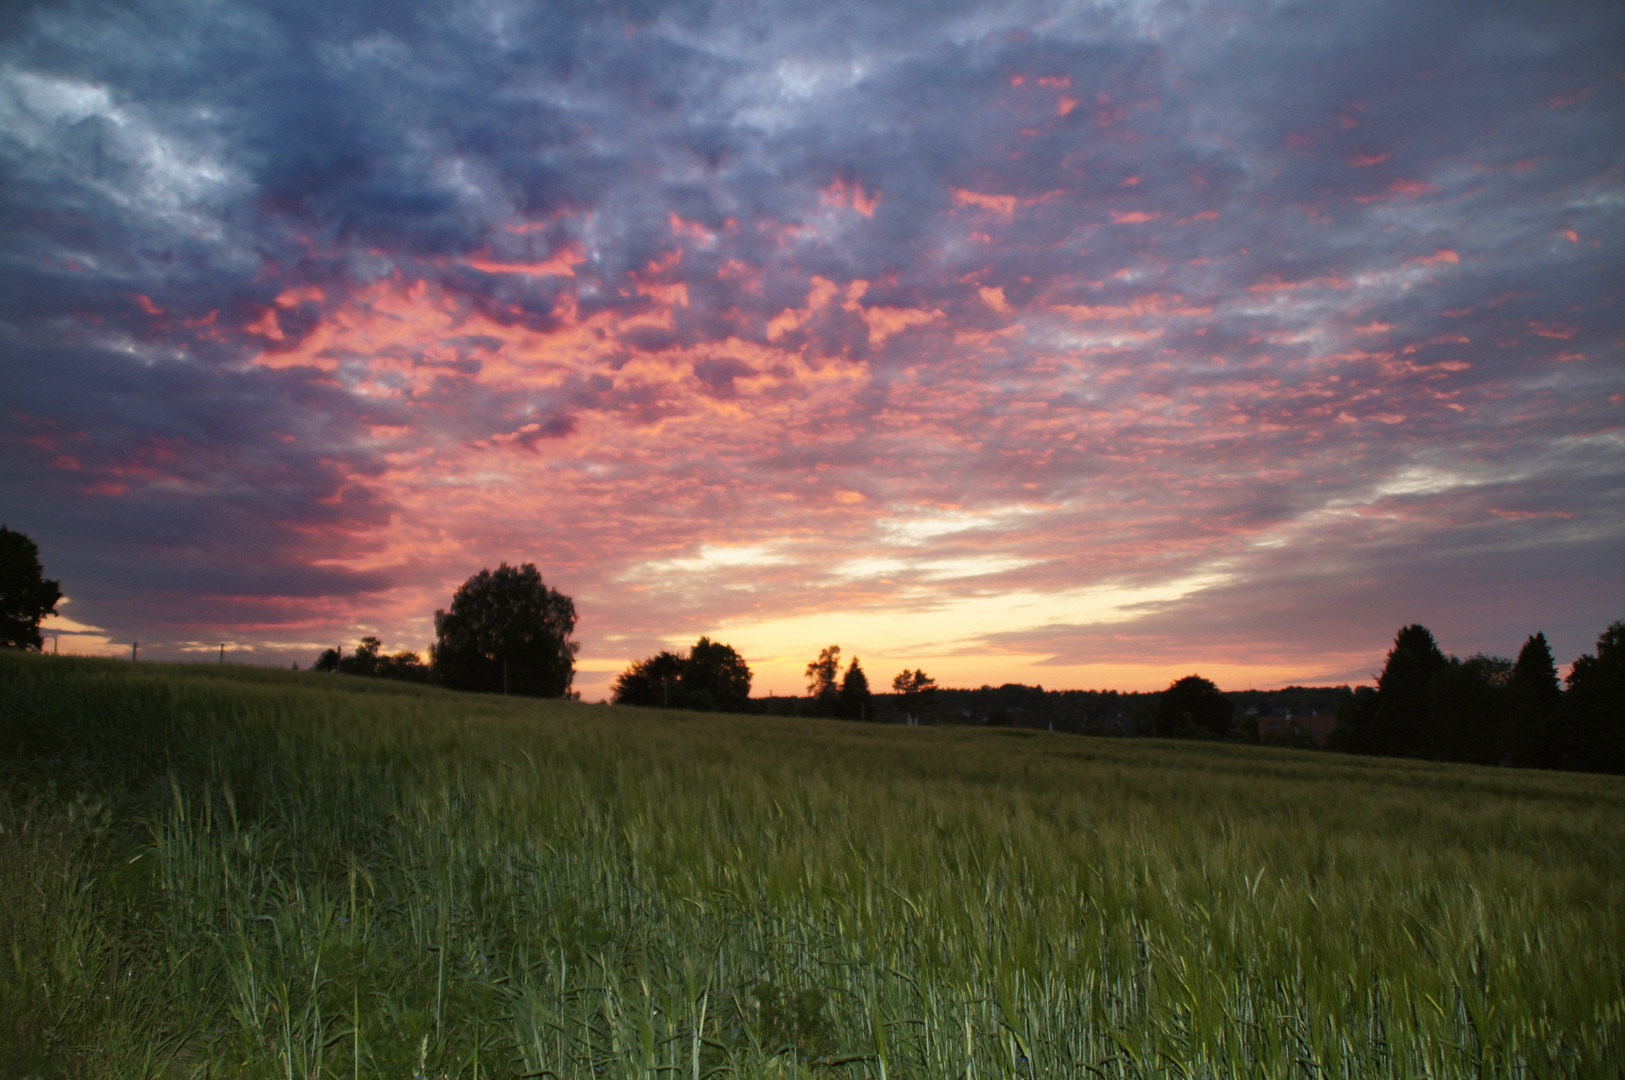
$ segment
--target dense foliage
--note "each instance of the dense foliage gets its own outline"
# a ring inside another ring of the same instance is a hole
[[[892,689],[898,706],[908,722],[915,722],[919,714],[932,705],[936,701],[937,682],[920,669],[911,670],[905,669],[893,678]]]
[[[1584,654],[1574,662],[1568,682],[1568,690],[1554,715],[1547,750],[1551,763],[1566,768],[1625,774],[1625,621],[1615,621],[1598,637],[1595,654]]]
[[[1198,735],[1206,737],[1223,737],[1229,733],[1234,715],[1234,705],[1210,680],[1194,674],[1179,679],[1160,695],[1156,712],[1156,733],[1164,737]]]
[[[437,680],[449,688],[526,696],[559,697],[569,693],[579,644],[571,639],[577,616],[571,599],[546,585],[533,562],[512,568],[503,562],[495,572],[485,569],[465,581],[455,593],[449,610],[435,611],[436,642],[431,651],[431,665]]]
[[[631,664],[618,675],[612,687],[612,700],[615,704],[657,708],[672,707],[672,689],[679,688],[679,703],[681,699],[680,684],[685,660],[683,656],[663,649],[654,655]]]
[[[836,715],[843,718],[863,721],[876,719],[873,703],[873,696],[866,673],[862,667],[860,658],[854,655],[842,677],[836,701]]]
[[[391,655],[382,653],[382,644],[376,637],[368,636],[363,638],[357,647],[346,656],[338,649],[324,650],[312,666],[313,671],[356,675],[422,683],[429,682],[431,673],[417,652],[403,650]]]
[[[41,650],[43,643],[38,624],[47,616],[56,614],[55,606],[62,596],[59,582],[44,577],[35,542],[22,533],[0,526],[0,647]]]
[[[867,1080],[1070,1077],[1220,1080],[1613,1076],[1625,1045],[1625,786],[1615,778],[1269,751],[1208,742],[1082,740],[1009,729],[915,728],[668,713],[454,694],[396,683],[254,669],[56,659],[11,653],[0,666],[0,1076],[37,1077],[669,1077]],[[1619,657],[1612,643],[1575,685]]]
[[[687,658],[666,650],[630,665],[618,676],[612,688],[612,700],[615,704],[665,708],[680,708],[698,711],[744,712],[749,709],[752,674],[744,659],[729,645],[702,636],[691,648]]]
[[[1399,630],[1375,689],[1361,688],[1345,694],[1331,745],[1348,752],[1386,756],[1414,756],[1453,761],[1625,773],[1625,650],[1621,649],[1625,623],[1615,622],[1599,636],[1596,655],[1586,654],[1575,660],[1566,693],[1562,691],[1550,647],[1542,632],[1527,638],[1515,660],[1480,654],[1463,659],[1443,654],[1426,628],[1415,624]]]
[[[875,698],[859,658],[854,655],[843,674],[840,663],[841,651],[840,645],[832,645],[821,650],[818,657],[806,665],[807,693],[803,708],[794,709],[796,714],[862,721],[878,720]]]

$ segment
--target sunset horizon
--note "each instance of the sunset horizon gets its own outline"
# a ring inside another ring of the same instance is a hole
[[[1425,624],[1446,653],[1506,656],[1543,631],[1563,672],[1625,608],[1625,259],[1625,16],[1618,7],[1111,5],[834,6],[421,4],[378,11],[230,1],[202,9],[138,5],[122,20],[72,2],[0,16],[0,199],[7,235],[0,312],[0,520],[31,537],[68,598],[40,630],[64,652],[230,662],[302,667],[367,635],[428,658],[436,612],[479,569],[533,562],[578,613],[575,691],[596,702],[628,663],[711,636],[749,661],[755,696],[804,694],[806,664],[833,643],[883,692],[898,669],[924,668],[942,684],[1153,691],[1195,672],[1227,689],[1372,683],[1400,626]]]

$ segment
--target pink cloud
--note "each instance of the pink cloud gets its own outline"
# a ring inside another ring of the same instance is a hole
[[[972,206],[992,211],[1008,218],[1013,215],[1017,200],[1015,196],[985,194],[963,189],[953,189],[951,193],[955,206]]]

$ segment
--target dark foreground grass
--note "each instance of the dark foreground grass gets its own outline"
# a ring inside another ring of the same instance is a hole
[[[680,714],[475,697],[334,676],[3,655],[0,677],[0,1077],[783,1077],[1341,1077],[1616,1076],[1625,1046],[1625,782],[1607,778],[1334,757],[1255,748]]]

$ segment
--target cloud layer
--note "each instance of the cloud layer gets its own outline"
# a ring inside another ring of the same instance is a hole
[[[158,656],[231,643],[273,660],[374,631],[390,646],[422,647],[454,584],[484,564],[533,560],[582,610],[582,689],[594,697],[625,659],[708,633],[735,641],[781,693],[816,649],[835,640],[879,666],[924,663],[944,681],[1153,686],[1195,667],[1229,684],[1365,678],[1401,622],[1426,621],[1452,651],[1509,651],[1541,628],[1568,659],[1624,610],[1625,442],[1625,187],[1625,15],[1605,5],[889,5],[225,4],[13,8],[0,50],[0,321],[5,517],[37,538],[79,621]]]

